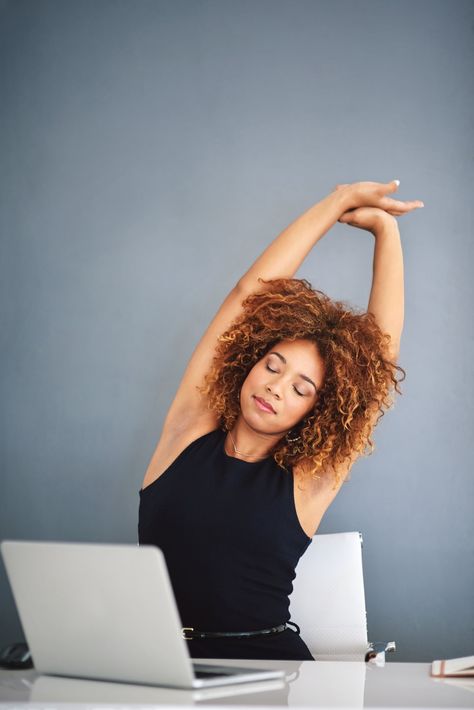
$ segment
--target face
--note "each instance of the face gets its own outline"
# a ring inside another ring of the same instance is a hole
[[[265,356],[252,368],[243,384],[240,395],[241,415],[252,429],[263,433],[284,435],[311,411],[318,397],[317,390],[322,387],[325,369],[324,362],[319,353],[316,344],[307,340],[281,341],[271,348]]]

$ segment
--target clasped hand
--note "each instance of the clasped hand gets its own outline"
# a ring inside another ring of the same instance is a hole
[[[400,216],[420,207],[424,207],[424,203],[420,200],[406,201],[396,200],[388,195],[398,190],[398,183],[394,180],[388,183],[366,182],[337,184],[334,191],[340,191],[345,197],[345,210],[337,221],[348,224],[374,233],[388,223],[396,223],[395,216]]]

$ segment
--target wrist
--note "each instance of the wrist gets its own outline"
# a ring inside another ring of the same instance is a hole
[[[387,213],[385,215],[380,217],[377,221],[372,231],[375,238],[382,238],[384,239],[394,237],[400,237],[400,231],[399,233],[398,223],[395,217]]]
[[[332,192],[328,195],[328,199],[331,199],[335,206],[338,213],[338,218],[344,214],[347,211],[356,207],[354,197],[350,188],[353,186],[349,186],[338,189]]]

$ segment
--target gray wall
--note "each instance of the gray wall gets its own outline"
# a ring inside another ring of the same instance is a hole
[[[362,531],[370,639],[397,640],[397,661],[424,661],[473,653],[473,522],[472,427],[473,423],[472,234],[472,98],[474,5],[469,1],[291,0],[100,0],[4,0],[0,3],[1,129],[1,272],[0,276],[1,436],[0,538],[137,542],[138,492],[164,416],[192,349],[229,289],[275,235],[341,181],[401,179],[400,198],[425,200],[425,209],[399,219],[405,257],[406,315],[400,362],[407,372],[402,395],[375,432],[375,454],[358,461],[349,480],[323,520],[319,532]],[[322,240],[297,274],[332,296],[366,307],[371,279],[373,240],[369,233],[338,223]],[[0,645],[22,637],[2,564],[0,574]]]

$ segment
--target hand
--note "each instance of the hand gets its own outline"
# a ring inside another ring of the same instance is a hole
[[[377,207],[394,216],[399,216],[420,207],[424,207],[424,203],[420,200],[410,201],[402,201],[394,199],[387,195],[394,192],[398,189],[397,181],[392,181],[388,183],[366,182],[346,183],[336,185],[334,192],[339,190],[345,194],[347,210],[351,210],[361,207]]]
[[[360,207],[355,209],[346,211],[337,221],[343,223],[366,230],[374,234],[385,226],[390,224],[398,227],[395,217],[384,210],[376,207]]]

